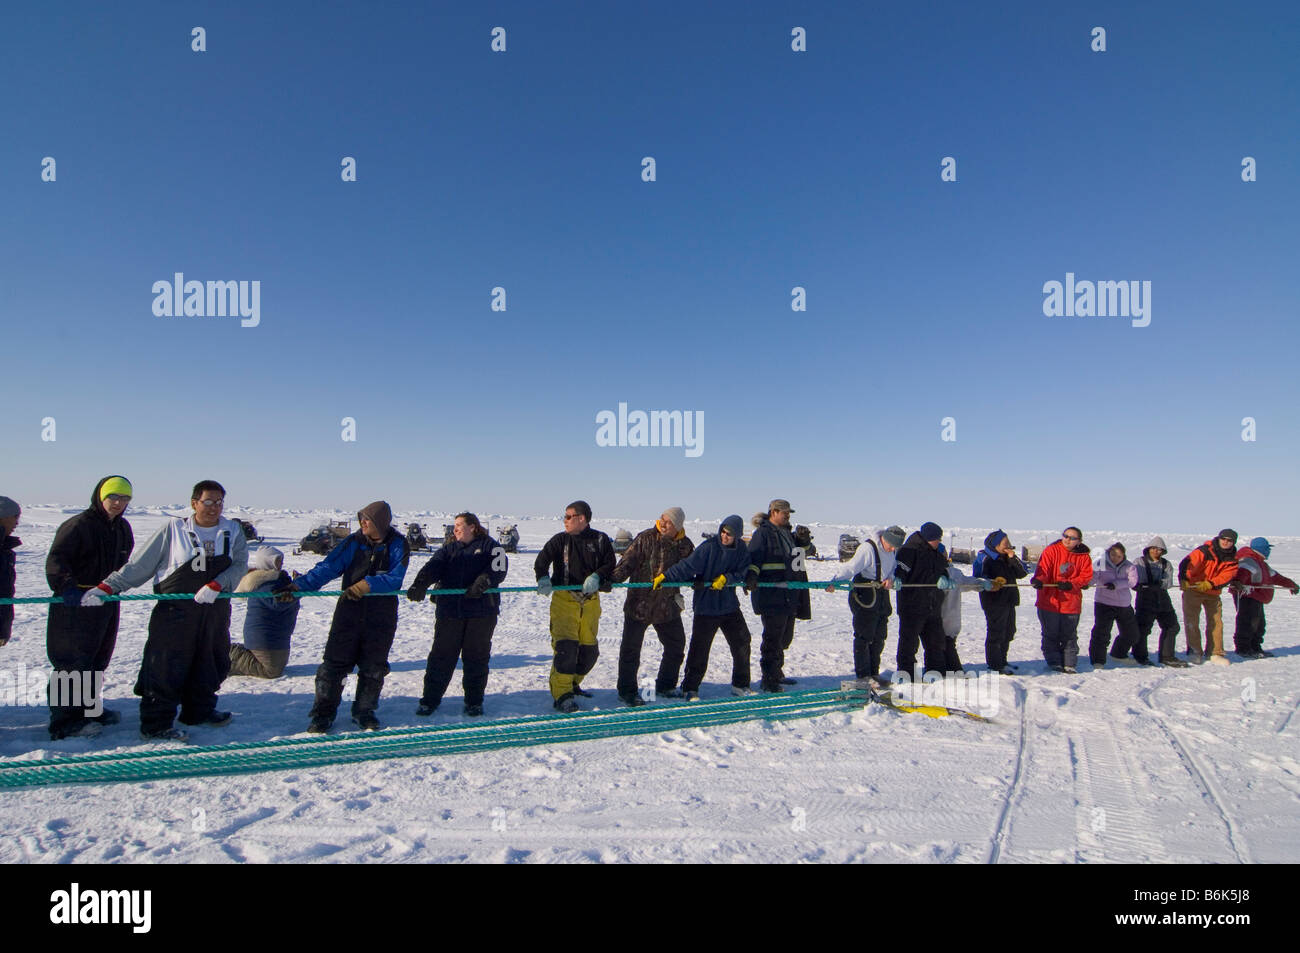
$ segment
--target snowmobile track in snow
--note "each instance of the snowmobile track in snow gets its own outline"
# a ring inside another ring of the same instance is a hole
[[[1167,676],[1155,685],[1141,689],[1138,694],[1159,726],[1174,747],[1187,771],[1203,793],[1203,799],[1213,806],[1224,826],[1228,845],[1239,863],[1253,863],[1243,837],[1216,786],[1210,779],[1209,773],[1201,768],[1199,761],[1182,741],[1176,730],[1169,725],[1166,713],[1156,706],[1153,699],[1161,687],[1174,677]]]
[[[1023,686],[1013,683],[1014,692],[1021,700],[1020,730],[1017,747],[1016,762],[1012,782],[1007,791],[991,842],[987,864],[999,864],[1002,850],[1010,825],[1010,816],[1013,806],[1018,800],[1023,787],[1026,755],[1028,744],[1028,714],[1030,702],[1030,694]]]

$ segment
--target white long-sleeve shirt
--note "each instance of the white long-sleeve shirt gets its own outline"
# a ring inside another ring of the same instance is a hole
[[[136,548],[127,564],[102,581],[117,593],[151,582],[160,582],[182,565],[195,559],[204,549],[194,543],[201,527],[196,527],[191,518],[172,519]],[[216,529],[217,539],[215,555],[229,554],[232,565],[214,579],[225,592],[234,590],[247,570],[248,556],[246,540],[241,525],[221,516]]]

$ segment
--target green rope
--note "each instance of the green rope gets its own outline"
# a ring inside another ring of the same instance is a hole
[[[758,588],[805,589],[824,589],[832,585],[836,590],[856,588],[884,588],[875,582],[865,583],[793,580],[777,582],[758,582]],[[193,593],[140,593],[104,595],[103,601],[142,601],[193,600]],[[0,605],[13,604],[55,604],[64,602],[61,596],[44,597],[0,598]],[[225,599],[276,598],[278,594],[263,590],[246,592],[220,592],[216,598]],[[539,591],[535,585],[486,588],[485,593],[507,594]],[[337,597],[345,595],[341,590],[324,591],[293,591],[293,597]],[[435,598],[446,595],[464,595],[468,590],[464,588],[430,588],[427,594]],[[646,582],[609,583],[612,588],[653,588],[653,584]],[[695,586],[693,581],[661,583],[660,588],[684,588]],[[406,589],[383,593],[371,592],[364,597],[398,596],[407,594]],[[553,591],[577,591],[583,589],[581,585],[552,586]],[[904,584],[908,588],[935,588],[936,583]],[[743,582],[726,583],[727,588],[743,586]]]
[[[502,748],[630,736],[728,724],[758,719],[778,721],[812,717],[835,711],[850,711],[865,706],[866,693],[823,690],[656,707],[630,708],[565,715],[542,715],[480,723],[392,729],[384,731],[213,746],[182,747],[170,750],[77,756],[39,761],[0,762],[0,788],[73,783],[131,782],[165,778],[214,776],[409,757],[425,757],[496,750]]]

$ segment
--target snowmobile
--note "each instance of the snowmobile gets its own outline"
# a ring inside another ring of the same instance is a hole
[[[615,554],[622,554],[631,546],[633,539],[632,534],[625,529],[619,529],[613,540],[613,547]]]
[[[413,522],[407,524],[406,531],[406,540],[408,545],[408,549],[412,552],[425,551],[430,549],[429,543],[421,525],[417,523]]]
[[[246,540],[251,541],[262,542],[265,537],[258,535],[254,525],[249,521],[241,519],[236,519],[241,527]]]
[[[498,541],[501,545],[506,553],[517,553],[520,539],[520,534],[517,528],[517,524],[513,524],[507,527],[505,526],[498,528]]]
[[[314,554],[323,556],[328,554],[335,546],[352,534],[350,520],[345,521],[334,521],[318,526],[301,539],[299,546],[293,550],[295,555],[306,553]]]
[[[838,557],[841,562],[849,561],[854,555],[861,544],[860,538],[850,534],[841,534],[838,543]]]

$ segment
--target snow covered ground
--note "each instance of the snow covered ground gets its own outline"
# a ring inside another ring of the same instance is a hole
[[[1277,658],[1216,667],[1091,670],[1085,658],[1092,594],[1081,617],[1082,671],[1073,677],[1044,671],[1031,592],[1025,591],[1010,655],[1021,674],[1001,681],[998,713],[991,723],[899,713],[881,708],[785,723],[759,723],[432,759],[411,759],[229,777],[7,791],[0,799],[0,862],[430,861],[547,862],[563,861],[1284,862],[1300,857],[1300,600],[1282,592],[1268,609],[1267,645]],[[295,735],[304,728],[334,600],[304,599],[287,676],[272,682],[229,678],[220,703],[236,715],[229,727],[193,730],[199,745]],[[151,603],[124,603],[122,628],[105,695],[124,720],[94,740],[49,742],[44,707],[0,707],[0,756],[6,759],[139,749],[137,699],[131,694]],[[546,601],[532,594],[504,597],[485,709],[488,718],[549,712]],[[805,688],[830,688],[852,674],[850,618],[844,593],[813,592],[813,621],[799,623],[786,669]],[[433,627],[433,607],[404,602],[379,716],[386,727],[427,724],[414,715]],[[46,596],[42,560],[55,528],[78,507],[31,506],[18,530],[18,596]],[[14,639],[0,651],[0,671],[46,671],[43,606],[17,606]],[[601,659],[585,684],[597,694],[588,707],[612,708],[623,594],[602,596]],[[314,525],[345,513],[236,510],[285,553]],[[490,527],[519,522],[524,552],[512,558],[507,585],[531,585],[533,556],[559,520],[480,516]],[[983,619],[975,594],[965,595],[961,652],[969,669],[983,669]],[[725,696],[731,660],[719,637],[703,692],[705,698]],[[1116,537],[1135,553],[1157,528],[1135,532],[1084,530],[1095,555]],[[1273,537],[1275,569],[1300,576],[1300,539]],[[871,527],[814,525],[815,544],[831,556],[841,531],[863,536]],[[434,724],[462,721],[458,674]],[[1164,534],[1175,561],[1218,529],[1199,535]],[[158,508],[130,512],[139,541],[165,517]],[[1057,533],[1006,528],[1016,546],[1049,543]],[[419,519],[436,538],[449,515],[398,513],[398,524]],[[596,520],[597,529],[640,531],[650,515],[640,519]],[[643,677],[659,662],[658,642],[648,635],[642,663]],[[956,546],[979,545],[988,528],[955,531]],[[840,563],[812,562],[812,579],[830,578]],[[717,523],[694,521],[686,527],[694,540]],[[287,567],[305,570],[316,557],[288,556]],[[237,600],[232,635],[239,640],[245,607]],[[1230,646],[1233,606],[1225,597],[1225,628]],[[897,620],[884,656],[892,669]],[[756,670],[759,626],[751,615]],[[407,582],[428,554],[416,554]]]

